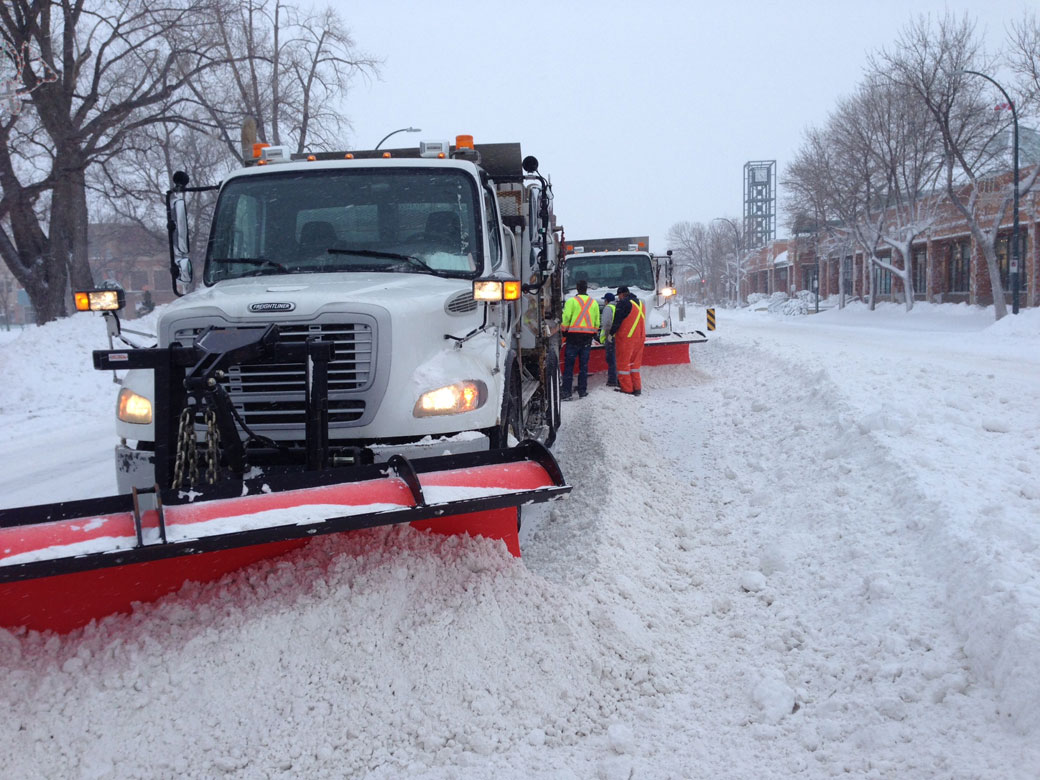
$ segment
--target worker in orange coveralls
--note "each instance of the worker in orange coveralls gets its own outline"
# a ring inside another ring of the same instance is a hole
[[[617,371],[619,386],[614,391],[637,396],[641,395],[641,378],[640,373],[645,337],[645,315],[643,305],[631,295],[627,286],[618,287],[618,302],[614,314],[614,320],[611,330],[616,346]]]

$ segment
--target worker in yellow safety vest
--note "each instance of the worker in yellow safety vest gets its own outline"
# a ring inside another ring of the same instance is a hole
[[[645,338],[645,314],[643,304],[631,295],[627,286],[618,287],[618,302],[614,314],[614,322],[610,329],[615,340],[618,377],[619,387],[614,389],[618,392],[637,396],[641,395],[641,381],[640,370]]]
[[[599,332],[600,320],[600,311],[597,302],[587,294],[587,280],[579,279],[576,283],[577,294],[567,300],[564,306],[561,323],[565,339],[561,399],[566,401],[572,399],[574,362],[578,359],[579,365],[577,388],[579,398],[586,397],[587,391],[588,365],[592,342]]]

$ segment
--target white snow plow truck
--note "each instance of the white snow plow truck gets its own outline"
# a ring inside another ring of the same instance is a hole
[[[634,236],[567,241],[562,290],[565,299],[575,293],[577,280],[584,279],[588,284],[588,294],[599,301],[608,292],[615,293],[618,287],[625,286],[645,306],[646,330],[643,365],[652,365],[689,363],[689,344],[707,341],[703,331],[680,332],[674,316],[672,303],[676,292],[671,251],[661,256],[649,252],[649,236]],[[593,370],[603,370],[606,366],[596,359]]]
[[[413,149],[292,155],[284,148],[255,144],[255,158],[215,187],[189,187],[188,175],[178,171],[167,199],[173,285],[179,296],[158,318],[158,345],[95,351],[94,364],[98,370],[125,370],[118,397],[116,462],[119,497],[0,511],[0,567],[0,623],[64,630],[177,588],[187,579],[209,579],[319,534],[406,522],[436,531],[499,537],[518,556],[519,506],[560,497],[570,490],[549,450],[560,424],[559,389],[560,238],[549,183],[516,143],[477,145],[466,135],[455,142],[426,142]],[[185,199],[206,188],[218,190],[199,289],[181,293],[193,281]],[[120,289],[77,292],[77,308],[107,311],[110,335],[123,338],[115,312],[124,304]],[[98,581],[127,584],[112,599],[89,596]],[[53,578],[64,577],[85,602],[77,607]],[[27,528],[36,542],[4,545],[7,533],[26,538]]]

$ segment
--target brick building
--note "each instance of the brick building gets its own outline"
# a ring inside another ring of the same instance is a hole
[[[874,281],[878,300],[904,301],[905,291],[901,278],[884,269],[872,269],[862,250],[833,231],[815,233],[806,231],[749,252],[744,259],[743,299],[750,293],[794,292],[811,289],[818,273],[821,298],[842,293],[854,299],[866,299],[870,290],[870,272],[876,274]],[[984,254],[971,235],[967,221],[945,197],[937,203],[932,226],[913,241],[909,260],[915,300],[935,302],[964,302],[984,306],[993,304],[993,292]],[[1040,305],[1040,249],[1037,238],[1040,221],[1040,193],[1035,189],[1019,200],[1020,265],[1019,302],[1022,307]],[[1009,172],[980,183],[979,210],[984,227],[989,227],[1013,175]],[[998,263],[1006,302],[1010,305],[1012,298],[1009,270],[1013,213],[1009,206],[1001,222],[997,242]],[[884,247],[878,255],[897,268],[903,269],[906,259]],[[1019,177],[1023,180],[1031,169],[1024,170]]]

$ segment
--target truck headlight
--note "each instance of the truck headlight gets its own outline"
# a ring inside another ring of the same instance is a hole
[[[149,399],[138,394],[127,388],[123,388],[119,391],[117,416],[120,421],[137,424],[148,424],[152,422],[152,405]]]
[[[487,398],[487,389],[485,383],[475,380],[465,380],[448,385],[423,393],[417,401],[413,410],[413,416],[420,417],[457,414],[472,411],[483,406]]]

